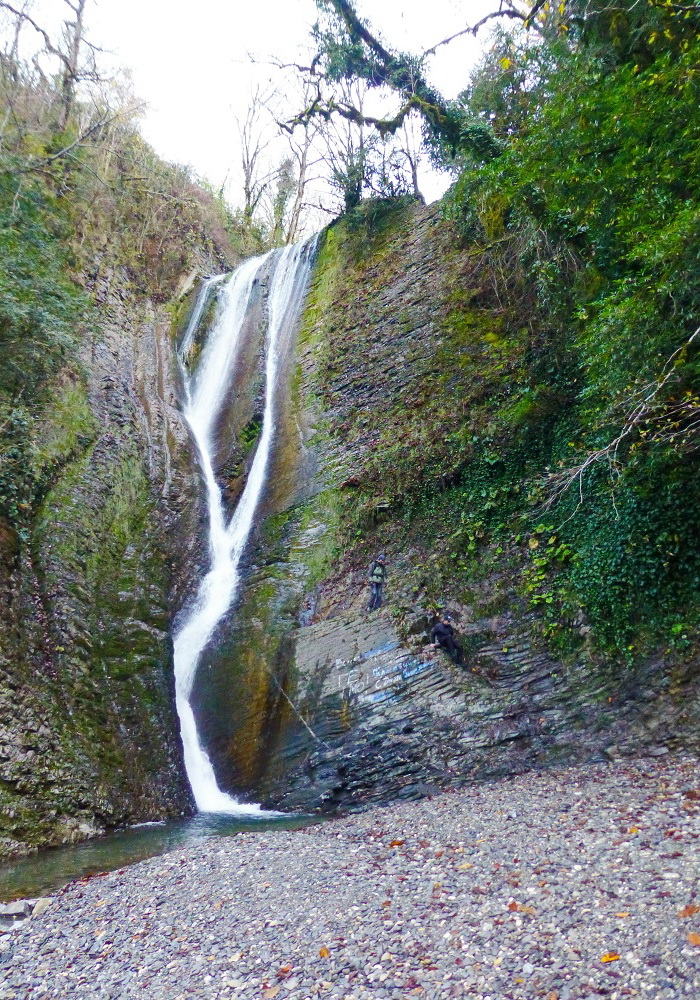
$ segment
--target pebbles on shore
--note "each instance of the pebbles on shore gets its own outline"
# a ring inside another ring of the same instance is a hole
[[[342,1000],[473,997],[483,1000],[590,1000],[638,997],[659,1000],[700,997],[700,773],[695,758],[667,758],[528,774],[413,803],[395,805],[299,831],[252,833],[203,842],[113,873],[68,885],[43,912],[0,941],[0,1000],[47,998],[183,1000],[190,997],[298,1000],[320,997]]]

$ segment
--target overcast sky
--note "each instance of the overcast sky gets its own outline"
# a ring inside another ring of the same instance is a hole
[[[253,87],[272,73],[265,60],[297,61],[309,41],[309,30],[317,15],[313,0],[98,0],[90,0],[88,18],[88,38],[111,52],[112,63],[132,70],[135,92],[148,106],[142,132],[164,158],[191,165],[218,187],[237,160],[235,116],[244,114]],[[358,0],[358,9],[392,46],[418,52],[479,19],[493,5],[482,0]],[[447,96],[455,96],[465,85],[484,39],[467,36],[441,49],[432,62],[431,78]],[[44,17],[65,16],[64,0],[34,0],[33,9]],[[251,66],[250,55],[259,61]]]

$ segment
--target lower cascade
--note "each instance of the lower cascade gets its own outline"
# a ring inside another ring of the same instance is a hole
[[[249,539],[268,474],[269,461],[275,435],[277,397],[280,365],[303,304],[315,244],[313,240],[245,261],[227,280],[220,293],[220,306],[197,369],[191,376],[185,375],[185,416],[195,442],[206,488],[209,517],[210,566],[174,640],[174,664],[176,696],[186,771],[199,811],[249,815],[262,813],[259,805],[243,803],[219,787],[210,758],[201,743],[190,699],[200,659],[216,628],[236,598],[240,582],[239,564]],[[221,492],[214,473],[215,440],[213,430],[236,369],[244,323],[256,280],[264,268],[272,267],[267,308],[267,325],[264,414],[260,436],[246,486],[228,523]],[[185,358],[213,287],[210,279],[202,288],[180,352]]]

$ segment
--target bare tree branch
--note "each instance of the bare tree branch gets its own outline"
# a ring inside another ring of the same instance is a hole
[[[30,25],[42,38],[47,51],[58,58],[63,63],[64,67],[69,68],[70,64],[67,56],[57,48],[56,48],[47,32],[32,18],[24,10],[19,10],[4,0],[0,0],[0,8],[8,11],[20,20]]]
[[[617,436],[605,446],[589,453],[580,465],[552,474],[549,478],[550,494],[541,509],[548,510],[563,497],[573,484],[578,483],[580,500],[578,507],[583,501],[583,476],[594,464],[602,460],[607,460],[613,470],[619,467],[618,457],[620,448],[634,432],[641,429],[645,425],[666,424],[675,419],[670,428],[652,431],[649,440],[670,442],[681,434],[693,433],[700,425],[700,404],[693,402],[661,403],[659,396],[678,376],[676,364],[680,355],[686,351],[700,335],[700,326],[684,344],[675,351],[665,363],[660,380],[644,387],[637,395],[637,401],[625,417],[623,428]]]

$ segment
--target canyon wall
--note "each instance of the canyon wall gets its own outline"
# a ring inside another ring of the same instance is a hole
[[[542,584],[532,585],[535,560],[560,545],[555,517],[527,522],[516,504],[521,481],[488,480],[510,443],[496,428],[526,374],[527,358],[510,331],[517,321],[500,298],[497,280],[482,268],[479,248],[464,244],[438,207],[375,205],[375,215],[341,220],[325,232],[297,345],[264,522],[249,560],[245,590],[204,670],[203,713],[208,704],[212,755],[222,785],[281,808],[331,810],[429,793],[432,789],[559,764],[697,747],[700,715],[696,660],[675,649],[648,651],[627,667],[594,646],[583,609],[562,620],[569,644],[552,642]],[[438,608],[452,610],[466,654],[465,670],[428,644],[428,633]],[[384,608],[368,614],[367,565],[379,550],[387,551],[389,572]],[[541,408],[513,432],[546,439],[556,407]],[[491,537],[483,521],[495,508],[510,530]],[[463,484],[480,467],[487,469],[476,492]],[[544,574],[556,580],[555,558]]]
[[[0,852],[10,853],[81,838],[117,825],[177,815],[191,810],[190,794],[183,773],[173,695],[171,633],[174,612],[184,600],[201,558],[198,472],[178,407],[178,376],[169,310],[134,292],[126,272],[108,267],[85,277],[95,307],[76,351],[53,381],[32,450],[33,461],[47,468],[45,492],[33,513],[27,539],[22,539],[5,524],[0,535],[0,557],[3,563],[0,629]]]

